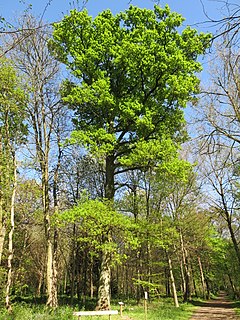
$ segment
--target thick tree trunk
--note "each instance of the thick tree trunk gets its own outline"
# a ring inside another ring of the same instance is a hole
[[[47,248],[46,246],[47,256],[47,272],[46,276],[47,290],[47,306],[52,307],[57,307],[58,303],[57,299],[56,274],[56,264],[54,260],[54,237],[51,225],[50,216],[49,202],[48,169],[47,162],[48,164],[48,159],[44,159],[43,174],[42,178],[43,192],[43,199],[44,215],[45,229],[45,233]]]
[[[114,198],[115,191],[114,182],[115,167],[114,162],[114,156],[112,155],[106,157],[106,169],[105,188],[105,198],[109,200],[113,200]]]
[[[100,310],[106,310],[110,309],[110,292],[111,270],[110,271],[111,254],[108,252],[102,252],[102,257],[99,283],[97,309]],[[114,177],[115,171],[114,158],[113,154],[106,157],[106,166],[105,189],[105,198],[113,202],[115,190],[114,183]],[[111,241],[111,236],[109,235],[105,237],[104,241],[108,242]]]
[[[110,308],[110,278],[111,280],[110,273],[110,260],[111,262],[110,254],[106,252],[103,252],[102,256],[101,269],[99,282],[98,297],[98,301],[96,309],[99,310],[109,310]]]
[[[55,243],[52,243],[52,239],[48,239],[47,246],[47,306],[55,308],[58,306],[57,287],[57,279],[56,262],[56,258],[55,239],[53,242]],[[56,236],[56,234],[54,234],[54,239]]]

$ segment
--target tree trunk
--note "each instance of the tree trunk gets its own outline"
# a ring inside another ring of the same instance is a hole
[[[202,295],[203,299],[206,299],[206,292],[207,292],[206,288],[206,284],[204,275],[202,265],[200,256],[198,256],[198,261],[200,273],[202,288]]]
[[[36,294],[37,297],[41,297],[41,291],[43,283],[43,272],[41,269],[38,274],[39,278],[38,276],[38,284]]]
[[[180,264],[181,278],[181,280],[182,284],[181,282],[182,289],[183,295],[186,290],[186,284],[184,272],[183,266],[183,262],[181,259]]]
[[[3,250],[5,237],[6,233],[5,220],[3,216],[2,201],[1,194],[0,197],[0,264],[1,266],[2,256]]]
[[[73,227],[72,244],[72,248],[71,259],[72,263],[71,272],[71,305],[73,305],[73,301],[75,293],[75,285],[76,267],[76,240],[77,242],[76,235],[76,224],[74,223]]]
[[[90,268],[90,298],[93,299],[94,295],[94,290],[93,275],[93,257],[91,257]]]
[[[99,310],[109,310],[110,308],[110,278],[111,280],[110,273],[110,263],[111,259],[110,258],[110,254],[107,252],[103,252],[102,256],[101,267],[100,277],[99,282],[98,297],[98,301],[96,309]]]
[[[180,240],[181,244],[182,260],[184,269],[185,287],[184,298],[184,302],[187,302],[190,298],[191,294],[190,279],[190,273],[188,263],[187,251],[185,247],[184,246],[183,237],[180,229]]]
[[[113,200],[114,198],[115,191],[114,182],[115,167],[114,162],[114,156],[112,155],[106,157],[106,169],[105,188],[105,198],[109,200]]]
[[[233,245],[235,250],[238,261],[239,269],[240,267],[240,250],[232,225],[232,218],[230,213],[229,213],[227,204],[225,198],[224,190],[222,182],[221,181],[219,182],[220,188],[220,193],[223,206],[223,208],[228,227]]]
[[[4,243],[6,232],[5,219],[3,213],[3,191],[2,193],[3,187],[3,181],[2,174],[3,170],[2,157],[2,136],[0,132],[0,265],[1,265]]]
[[[167,253],[168,264],[169,268],[169,272],[171,284],[172,292],[174,300],[174,306],[178,308],[179,306],[177,294],[175,282],[175,280],[172,267],[172,263],[171,259]]]
[[[110,268],[111,256],[109,252],[102,252],[102,257],[100,275],[98,294],[98,298],[97,307],[95,307],[99,310],[106,310],[110,309],[110,290],[111,272]],[[115,200],[114,199],[114,195],[115,191],[114,182],[115,167],[114,162],[114,155],[110,155],[106,157],[106,165],[105,188],[105,198],[111,201]],[[112,236],[109,235],[105,237],[104,241],[109,242]]]
[[[43,200],[44,214],[45,230],[45,234],[47,246],[47,272],[46,276],[47,290],[47,306],[52,307],[57,307],[58,303],[57,298],[57,291],[55,278],[56,276],[55,269],[56,265],[54,259],[54,243],[50,218],[49,199],[48,172],[48,168],[47,164],[49,160],[45,159],[42,181],[43,189]]]
[[[6,293],[6,297],[5,301],[7,310],[10,312],[12,311],[10,298],[10,294],[12,279],[12,270],[13,250],[13,236],[15,223],[14,218],[15,220],[14,214],[15,216],[14,208],[15,210],[15,199],[16,191],[17,175],[17,171],[15,155],[13,155],[13,168],[14,172],[13,177],[13,186],[11,199],[10,216],[10,228],[8,240],[9,240],[8,247],[8,273],[7,278]]]
[[[231,219],[228,213],[228,212],[226,213],[227,217],[227,221],[228,227],[231,237],[232,241],[236,254],[238,260],[239,270],[240,268],[240,251],[237,239],[236,238],[234,231],[232,227],[232,224]]]

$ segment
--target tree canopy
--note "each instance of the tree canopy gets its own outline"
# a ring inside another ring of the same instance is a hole
[[[161,8],[155,5],[154,10],[142,9],[130,5],[129,9],[114,16],[109,9],[103,12],[93,19],[86,10],[78,13],[75,9],[59,23],[54,24],[53,38],[50,42],[51,49],[56,58],[65,64],[75,78],[64,82],[61,92],[63,101],[75,110],[75,120],[76,130],[71,137],[91,150],[114,158],[114,165],[141,166],[139,160],[145,158],[147,163],[153,159],[164,159],[163,149],[169,150],[169,139],[176,145],[185,139],[183,109],[198,91],[199,81],[195,73],[201,71],[201,66],[197,59],[198,55],[203,54],[209,42],[210,35],[198,34],[196,30],[187,27],[179,34],[178,29],[184,20],[181,15],[170,11],[169,7]]]

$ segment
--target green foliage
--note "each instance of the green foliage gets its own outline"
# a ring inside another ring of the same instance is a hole
[[[118,248],[119,243],[125,248],[137,246],[136,240],[132,231],[134,230],[135,226],[130,218],[114,210],[111,202],[106,200],[105,201],[85,199],[76,206],[62,213],[59,219],[61,223],[75,223],[80,231],[80,235],[77,240],[81,244],[86,246],[91,250],[91,254],[102,251],[111,253],[114,261],[120,263],[124,257],[121,253],[119,246]]]
[[[1,58],[0,61],[0,125],[1,135],[6,138],[7,134],[8,138],[17,142],[21,142],[23,137],[27,134],[27,129],[24,123],[24,119],[26,116],[26,105],[27,97],[21,85],[20,79],[17,76],[16,70],[14,68],[11,62],[8,60]],[[16,136],[16,132],[18,133]]]
[[[2,219],[6,212],[8,212],[10,207],[10,201],[14,171],[14,163],[13,159],[17,146],[23,142],[27,133],[27,128],[24,122],[26,114],[26,105],[27,97],[21,85],[21,82],[13,65],[9,60],[2,58],[0,60],[0,176],[0,192],[1,206],[0,210],[3,210],[3,216],[1,211],[0,219]]]
[[[74,82],[67,80],[63,83],[61,91],[62,100],[75,111],[75,120],[76,130],[72,136],[72,142],[77,142],[86,147],[93,153],[115,155],[119,165],[128,167],[135,166],[145,167],[155,161],[163,161],[169,154],[175,153],[179,143],[186,139],[184,127],[185,123],[182,109],[198,90],[199,81],[195,74],[201,70],[201,66],[197,59],[198,55],[204,53],[211,35],[197,34],[196,30],[189,28],[184,29],[180,34],[177,30],[184,20],[179,14],[170,11],[169,7],[161,8],[155,5],[154,10],[142,9],[130,5],[129,9],[114,16],[110,10],[103,11],[94,20],[86,11],[78,12],[74,10],[60,22],[54,24],[53,39],[48,43],[53,53],[59,61],[63,62],[75,77]],[[175,141],[175,146],[171,146],[171,141]]]

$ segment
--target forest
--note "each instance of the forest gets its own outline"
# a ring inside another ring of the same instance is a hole
[[[147,296],[148,308],[169,308],[171,316],[149,315],[149,319],[190,319],[194,301],[202,301],[215,297],[224,290],[233,301],[240,301],[240,203],[239,182],[240,104],[239,5],[230,6],[226,1],[228,16],[217,21],[208,21],[219,26],[215,34],[199,32],[193,27],[183,26],[184,18],[167,6],[153,5],[152,9],[140,8],[129,3],[129,8],[116,14],[107,9],[92,18],[86,9],[73,9],[59,21],[50,24],[28,12],[19,16],[14,29],[1,17],[0,74],[0,284],[0,319],[74,319],[72,311],[119,309],[119,302],[123,302],[134,320],[146,319],[143,314],[139,315],[130,312],[137,306],[142,309]],[[203,69],[200,59],[203,55],[209,62],[209,77],[207,85],[200,82],[199,76]],[[186,118],[186,109],[190,115]],[[240,304],[236,302],[240,313]]]

